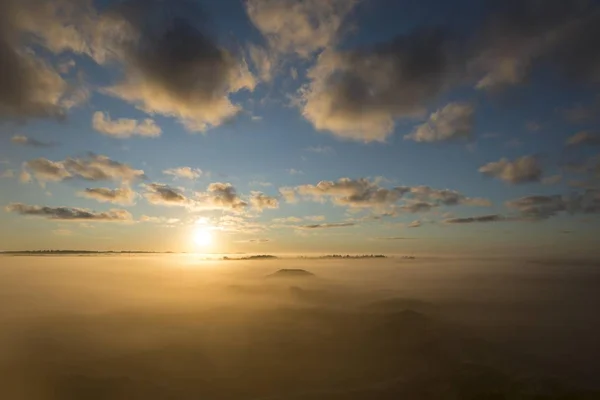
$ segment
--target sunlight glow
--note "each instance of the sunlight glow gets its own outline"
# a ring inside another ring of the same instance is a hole
[[[212,239],[213,239],[211,231],[207,228],[206,227],[202,227],[197,229],[196,229],[193,234],[193,238],[194,242],[197,246],[205,247],[210,245],[211,243],[212,245]]]

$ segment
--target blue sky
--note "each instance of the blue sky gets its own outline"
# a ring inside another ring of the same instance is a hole
[[[63,248],[111,250],[127,249],[223,252],[385,252],[506,254],[551,252],[596,254],[594,239],[599,232],[600,195],[599,114],[600,55],[592,39],[600,21],[599,2],[462,2],[358,0],[249,0],[160,2],[46,0],[38,6],[12,0],[1,6],[3,87],[0,91],[0,227],[0,250]],[[212,244],[194,243],[194,238],[208,233]]]

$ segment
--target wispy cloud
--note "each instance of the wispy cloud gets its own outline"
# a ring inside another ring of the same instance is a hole
[[[302,229],[320,229],[337,228],[348,227],[356,225],[355,223],[351,222],[343,222],[341,223],[330,223],[318,224],[306,225],[296,226],[297,228]]]
[[[54,142],[46,142],[42,141],[22,135],[16,135],[11,138],[11,142],[19,145],[37,148],[48,148],[53,147],[58,144]]]
[[[180,178],[194,180],[199,178],[205,173],[201,169],[188,167],[186,166],[184,167],[172,168],[164,170],[163,174],[172,176],[176,178]]]
[[[32,205],[28,205],[21,203],[12,203],[6,207],[6,211],[15,213],[26,216],[35,216],[54,220],[77,221],[121,222],[132,221],[132,216],[128,211],[124,210],[115,209],[104,212],[97,212],[82,208],[60,207],[52,207]]]
[[[104,188],[87,188],[83,191],[79,192],[79,196],[88,198],[93,199],[99,202],[107,202],[116,204],[127,205],[132,205],[134,202],[136,194],[131,188],[127,187],[114,189]]]

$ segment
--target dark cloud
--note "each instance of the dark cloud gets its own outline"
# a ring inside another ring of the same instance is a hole
[[[55,220],[78,221],[102,221],[111,222],[109,221],[119,222],[132,221],[132,216],[127,210],[112,210],[105,212],[97,212],[86,209],[65,207],[50,207],[30,205],[19,203],[12,203],[6,207],[6,211],[16,213],[27,216],[36,216]]]
[[[593,38],[600,35],[600,8],[597,2],[551,0],[547,1],[533,0],[512,0],[503,2],[491,2],[490,17],[483,23],[484,29],[476,35],[478,39],[469,66],[480,75],[477,86],[486,89],[494,89],[505,86],[519,84],[526,80],[534,69],[546,63],[567,77],[577,81],[598,82],[600,78],[600,54]]]
[[[542,178],[542,170],[538,158],[534,156],[524,156],[511,161],[505,158],[503,158],[496,162],[491,162],[479,168],[479,171],[485,175],[493,177],[512,184],[517,184],[535,182],[539,182]]]
[[[429,211],[437,205],[430,203],[422,201],[410,201],[400,207],[404,212],[415,213],[427,212]]]
[[[534,195],[506,202],[507,207],[518,211],[520,216],[525,219],[540,220],[549,218],[556,215],[560,212],[567,210],[568,204],[566,200],[562,196],[558,195],[547,196],[541,195]]]
[[[389,42],[375,47],[341,51],[326,51],[319,56],[317,63],[308,73],[310,84],[301,91],[303,106],[303,114],[314,126],[317,130],[327,130],[339,137],[367,142],[374,141],[383,141],[393,132],[394,120],[398,118],[420,116],[426,111],[427,104],[445,89],[455,76],[453,58],[459,53],[458,49],[452,49],[447,36],[442,30],[420,30],[419,31],[400,36]]]
[[[47,142],[41,141],[22,135],[16,135],[11,138],[11,142],[15,144],[32,147],[39,148],[48,148],[56,146],[56,143],[52,142]]]
[[[319,130],[326,130],[341,138],[363,141],[384,141],[393,131],[397,119],[424,115],[428,103],[448,89],[464,83],[473,84],[480,89],[493,90],[525,82],[533,70],[543,65],[547,65],[570,79],[581,82],[600,82],[600,54],[593,38],[600,36],[600,7],[597,2],[568,2],[560,0],[511,0],[486,2],[485,7],[487,15],[471,35],[472,41],[453,36],[443,29],[421,29],[399,36],[390,42],[367,48],[337,50],[330,47],[320,55],[315,66],[308,71],[309,84],[302,88],[300,95],[303,115]],[[457,113],[451,113],[441,120],[448,120],[450,115],[458,123],[442,127],[429,121],[406,138],[423,141],[431,141],[468,136],[470,115],[455,119]],[[462,127],[454,130],[453,125]]]
[[[108,202],[112,203],[126,205],[130,205],[134,203],[136,193],[128,187],[124,187],[116,189],[102,188],[87,188],[83,191],[79,193],[80,196],[96,200],[100,202]]]
[[[341,223],[329,223],[319,224],[305,225],[299,226],[296,228],[305,229],[321,229],[334,228],[345,227],[354,226],[355,224],[356,223],[348,222],[345,222]]]
[[[118,84],[106,89],[106,93],[116,96],[135,105],[146,112],[175,117],[190,131],[204,131],[212,126],[218,126],[238,113],[242,107],[231,102],[229,94],[244,89],[253,90],[256,83],[243,60],[225,49],[218,46],[203,28],[207,26],[206,16],[193,1],[164,2],[159,0],[139,1],[134,0],[120,3],[106,12],[105,21],[117,31],[110,42],[114,51],[111,55],[124,66],[124,79]]]
[[[459,218],[453,218],[444,220],[443,222],[449,224],[463,224],[483,222],[491,222],[504,221],[505,219],[504,217],[497,214],[492,214],[490,215],[486,215],[473,217]]]
[[[144,171],[135,169],[128,165],[111,159],[106,156],[90,153],[86,157],[78,158],[68,158],[62,161],[53,161],[43,158],[35,159],[24,163],[24,173],[33,175],[40,183],[51,181],[60,181],[68,179],[77,178],[92,181],[105,181],[109,180],[127,182],[131,182],[140,179],[145,179]]]
[[[567,145],[592,145],[596,146],[600,145],[600,135],[598,134],[587,131],[582,131],[568,138],[566,142]]]
[[[180,190],[164,184],[153,183],[144,186],[148,190],[144,195],[147,200],[152,204],[170,206],[182,206],[187,207],[192,205],[192,201],[183,194]]]
[[[3,0],[0,4],[0,117],[22,121],[31,118],[49,118],[63,119],[67,110],[81,102],[83,93],[65,81],[55,69],[40,58],[23,38],[33,38],[34,43],[44,45],[49,50],[56,53],[66,50],[81,51],[82,39],[75,25],[76,16],[80,15],[78,10],[85,8],[87,1],[76,2],[71,0],[42,1],[30,0]]]

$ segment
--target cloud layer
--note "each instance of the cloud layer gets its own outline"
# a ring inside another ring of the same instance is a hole
[[[77,178],[90,181],[119,181],[127,183],[145,178],[144,171],[135,169],[127,164],[113,160],[106,156],[90,153],[86,157],[76,158],[68,158],[62,161],[53,161],[43,158],[35,159],[24,163],[24,171],[34,177],[40,182],[54,182]]]
[[[73,221],[88,221],[111,222],[124,222],[132,220],[132,216],[128,211],[115,209],[105,212],[97,212],[86,209],[66,207],[49,207],[33,205],[28,205],[20,203],[12,203],[6,207],[6,211],[20,214],[26,216],[33,216],[56,220]]]

